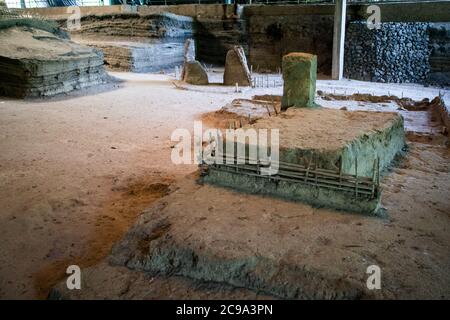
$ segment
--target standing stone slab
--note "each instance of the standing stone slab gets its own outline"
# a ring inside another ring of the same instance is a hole
[[[317,106],[314,102],[316,86],[317,68],[317,56],[315,55],[304,53],[291,53],[284,56],[282,61],[283,77],[284,83],[282,103],[282,110],[292,106],[299,107],[313,107]]]
[[[209,83],[208,78],[208,76],[206,72],[202,66],[198,61],[189,61],[191,62],[187,62],[184,64],[183,77],[183,81],[184,81],[191,84],[198,85],[206,85]]]
[[[191,62],[195,61],[196,54],[195,47],[195,43],[193,39],[187,39],[184,44],[183,61],[183,67],[181,77],[181,79],[184,79],[186,66],[185,66],[187,62]]]
[[[196,57],[195,44],[194,40],[192,39],[187,39],[184,44],[184,61],[187,62],[194,61]]]
[[[241,46],[234,46],[233,49],[229,50],[226,57],[224,77],[224,85],[235,85],[236,83],[241,86],[251,86],[251,77],[244,51]]]

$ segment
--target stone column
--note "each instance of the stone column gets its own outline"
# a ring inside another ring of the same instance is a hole
[[[282,102],[282,110],[292,106],[299,107],[315,107],[316,105],[314,101],[316,88],[317,66],[317,56],[315,55],[304,53],[291,53],[284,56],[282,62],[283,78],[284,82]]]
[[[193,39],[186,39],[186,40],[184,44],[184,52],[183,57],[184,55],[184,60],[183,67],[181,75],[181,79],[184,79],[186,70],[186,63],[195,61],[196,55],[195,47],[195,43]]]
[[[332,79],[336,80],[340,80],[343,78],[344,56],[345,31],[346,17],[346,0],[336,0],[335,8],[334,25],[333,47],[332,64]]]

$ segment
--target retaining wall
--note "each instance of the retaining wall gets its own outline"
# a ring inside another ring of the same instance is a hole
[[[348,25],[346,36],[345,55],[345,76],[349,78],[378,82],[404,82],[421,83],[426,82],[430,73],[430,43],[428,30],[429,26],[427,23],[415,22],[403,23],[387,22],[381,23],[379,29],[370,30],[365,22],[353,22]]]

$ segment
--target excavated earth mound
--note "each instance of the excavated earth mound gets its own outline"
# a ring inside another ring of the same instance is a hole
[[[192,18],[167,13],[161,14],[142,15],[137,13],[129,13],[125,14],[105,15],[91,15],[82,17],[80,30],[70,31],[75,41],[103,50],[106,66],[113,70],[138,72],[161,71],[159,70],[183,64],[184,44],[185,40],[192,37],[194,32],[194,22]],[[65,24],[65,20],[60,22],[61,27]]]
[[[281,113],[278,117],[272,117],[259,120],[252,127],[256,129],[279,129],[280,135],[280,160],[292,163],[300,163],[305,160],[310,152],[314,152],[318,155],[319,167],[327,169],[338,169],[336,164],[342,156],[343,163],[343,171],[350,174],[355,173],[355,158],[359,158],[358,175],[368,177],[373,174],[373,161],[376,157],[380,158],[380,168],[385,168],[405,145],[405,140],[403,126],[403,118],[399,114],[391,112],[376,112],[335,110],[324,108],[311,110],[304,108],[290,108],[285,113]]]
[[[192,18],[168,13],[158,14],[143,15],[136,13],[121,13],[123,14],[93,15],[83,16],[81,19],[81,29],[70,32],[73,34],[92,35],[101,36],[110,35],[108,36],[147,38],[163,38],[167,37],[174,38],[187,38],[192,36],[194,23]],[[66,20],[60,21],[62,27],[66,22]]]
[[[381,192],[378,186],[379,175],[405,147],[405,136],[402,116],[395,113],[381,112],[349,111],[320,108],[316,109],[302,108],[291,108],[275,116],[261,118],[253,124],[244,125],[242,129],[271,130],[279,130],[279,165],[275,165],[275,174],[270,177],[258,174],[258,166],[241,165],[239,169],[232,163],[205,166],[202,181],[251,193],[268,194],[289,199],[303,201],[316,206],[324,206],[341,210],[370,214],[383,215],[380,205]],[[244,149],[248,152],[256,142],[245,142]],[[231,153],[220,149],[218,153]]]
[[[50,96],[106,82],[107,78],[103,65],[103,56],[101,52],[91,48],[85,47],[46,31],[25,26],[18,26],[0,30],[0,94],[15,97],[29,97]]]

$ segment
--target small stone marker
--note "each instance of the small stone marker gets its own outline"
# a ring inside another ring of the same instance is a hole
[[[188,62],[185,62],[184,66],[183,79],[185,82],[196,85],[206,85],[210,82],[208,80],[208,76],[202,65],[197,61],[192,61]]]
[[[295,52],[285,55],[282,60],[282,68],[284,84],[283,90],[282,105],[283,110],[293,106],[298,107],[313,107],[317,106],[314,101],[315,97],[317,70],[317,56],[312,54]]]
[[[224,78],[224,85],[234,85],[237,83],[241,86],[251,86],[251,75],[248,67],[247,62],[244,51],[242,46],[235,46],[227,52],[225,65]]]

